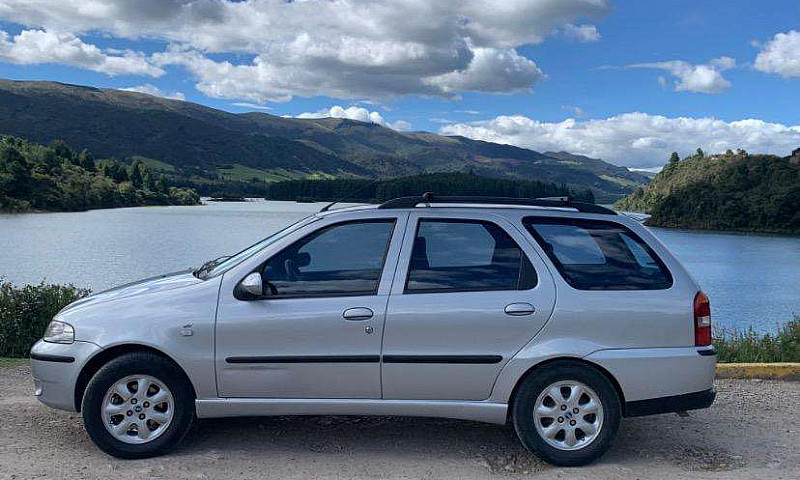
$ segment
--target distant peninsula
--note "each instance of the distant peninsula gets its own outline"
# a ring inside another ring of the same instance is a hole
[[[750,154],[742,150],[715,155],[707,155],[700,149],[693,155],[681,160],[676,152],[648,186],[641,188],[613,205],[619,210],[648,213],[652,216],[645,223],[650,226],[695,229],[774,233],[800,235],[800,147],[786,157],[761,154]]]

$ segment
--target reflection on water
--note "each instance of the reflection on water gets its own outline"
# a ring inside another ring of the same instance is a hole
[[[241,203],[214,203],[198,207],[146,207],[67,213],[0,215],[0,275],[16,283],[37,283],[43,279],[56,283],[73,283],[80,286],[89,286],[96,291],[149,276],[196,266],[206,260],[238,251],[290,223],[318,210],[323,204],[260,201]],[[694,232],[654,229],[655,233],[676,255],[702,285],[711,300],[716,325],[743,328],[751,325],[761,331],[769,331],[791,318],[792,312],[800,314],[800,238]]]

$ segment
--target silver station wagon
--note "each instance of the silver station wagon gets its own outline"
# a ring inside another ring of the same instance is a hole
[[[159,455],[178,445],[195,418],[277,415],[398,415],[444,417],[513,425],[522,443],[545,460],[563,466],[583,465],[600,457],[614,441],[621,418],[710,407],[714,399],[715,352],[711,344],[710,305],[694,280],[658,240],[636,221],[600,206],[573,202],[566,198],[524,199],[485,197],[440,197],[429,194],[395,199],[378,206],[324,209],[232,256],[210,261],[195,270],[157,277],[89,296],[66,307],[55,317],[30,353],[37,398],[51,407],[80,412],[89,435],[101,450],[124,459]]]

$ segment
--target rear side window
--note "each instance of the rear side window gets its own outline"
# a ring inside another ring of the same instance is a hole
[[[438,219],[424,219],[419,222],[414,242],[406,287],[406,292],[411,293],[531,289],[537,284],[536,273],[527,257],[515,241],[498,225],[486,221]]]
[[[524,225],[535,238],[565,279],[573,288],[585,290],[652,290],[669,288],[672,284],[672,278],[664,264],[644,241],[626,227],[613,222],[573,219],[558,219],[539,217],[528,217],[523,220]]]

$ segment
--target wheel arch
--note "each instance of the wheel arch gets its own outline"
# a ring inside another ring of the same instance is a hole
[[[79,373],[75,383],[74,400],[74,405],[77,412],[81,411],[82,400],[89,383],[96,373],[108,362],[125,354],[136,352],[146,352],[154,354],[164,358],[174,364],[183,374],[191,387],[193,396],[197,397],[195,388],[190,378],[180,364],[167,354],[159,349],[149,346],[141,344],[118,344],[101,350],[88,360]]]
[[[508,405],[507,422],[509,422],[513,411],[513,407],[519,388],[525,380],[537,370],[557,362],[571,363],[576,365],[587,366],[595,369],[601,373],[611,384],[619,397],[621,412],[624,417],[625,407],[625,396],[620,384],[614,376],[605,368],[597,364],[578,357],[567,357],[561,356],[547,359],[532,366],[525,371],[517,380],[509,397]]]

